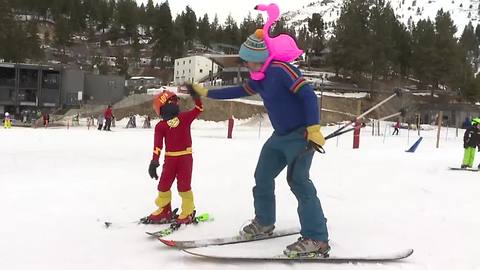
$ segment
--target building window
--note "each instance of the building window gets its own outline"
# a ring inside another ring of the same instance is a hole
[[[185,74],[185,70],[183,70],[183,74]]]
[[[189,69],[189,73],[191,73],[191,69]]]
[[[191,60],[189,60],[189,64],[191,64]]]
[[[201,70],[198,72],[203,73],[203,69],[199,69]]]
[[[183,65],[185,65],[185,61],[183,61]]]

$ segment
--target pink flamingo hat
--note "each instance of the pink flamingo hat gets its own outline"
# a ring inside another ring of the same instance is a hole
[[[270,37],[270,30],[272,25],[279,19],[280,15],[280,11],[278,5],[273,3],[269,5],[257,5],[254,10],[266,11],[268,15],[268,21],[263,25],[264,40],[269,52],[269,56],[265,62],[260,70],[256,72],[250,72],[251,78],[254,80],[261,80],[265,78],[265,71],[273,60],[276,60],[286,62],[291,62],[298,58],[299,56],[303,54],[303,50],[299,49],[294,38],[289,35],[285,34],[281,34],[275,37]]]

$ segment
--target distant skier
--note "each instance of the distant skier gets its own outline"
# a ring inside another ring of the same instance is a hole
[[[101,113],[100,113],[97,118],[98,130],[100,130],[101,131],[103,127],[104,123],[104,115]]]
[[[463,162],[461,166],[462,169],[468,168],[472,168],[475,158],[476,148],[480,149],[480,118],[473,118],[471,124],[471,126],[465,131],[464,136],[464,157]]]
[[[143,126],[144,130],[146,127],[147,129],[151,128],[151,119],[149,115],[147,115],[144,120]]]
[[[44,112],[45,113],[42,113],[43,122],[43,126],[46,128],[48,127],[50,120],[50,115],[48,113]]]
[[[200,97],[194,97],[195,108],[186,112],[180,112],[177,95],[169,91],[164,91],[155,97],[153,103],[154,110],[162,119],[155,128],[153,157],[148,170],[151,178],[158,179],[156,170],[159,165],[159,160],[160,154],[163,149],[163,143],[165,140],[165,155],[163,167],[158,186],[158,196],[155,201],[158,209],[141,221],[145,223],[164,223],[169,222],[174,218],[171,208],[171,187],[175,179],[177,179],[177,187],[179,194],[182,199],[181,211],[180,215],[176,218],[176,223],[181,224],[188,224],[193,222],[194,214],[194,202],[193,193],[191,189],[191,182],[193,161],[192,154],[191,124],[200,114],[204,110]]]
[[[394,133],[393,131],[392,135],[399,135],[399,130],[401,126],[400,122],[398,119],[394,126]]]
[[[5,112],[4,117],[4,128],[6,129],[10,129],[12,126],[12,122],[10,114],[7,112]]]
[[[314,153],[306,150],[309,146],[319,149],[326,142],[320,130],[319,119],[318,99],[311,86],[296,67],[288,63],[279,61],[272,61],[265,71],[265,78],[260,80],[249,80],[241,86],[214,90],[209,90],[197,84],[192,86],[199,95],[215,99],[230,99],[259,94],[262,98],[273,126],[274,132],[262,148],[255,172],[255,180],[256,184],[253,190],[255,217],[250,224],[244,227],[240,232],[242,236],[249,238],[273,234],[276,218],[275,195],[275,179],[286,166],[291,176],[288,183],[298,202],[298,211],[301,227],[301,237],[294,243],[286,247],[284,254],[288,256],[305,255],[314,253],[325,256],[330,249],[326,221],[316,189],[309,177],[309,172]],[[263,30],[258,30],[242,44],[239,54],[248,69],[252,72],[259,72],[269,56],[269,51],[264,40],[264,34]]]
[[[466,117],[464,122],[462,124],[462,129],[466,129],[470,127],[471,126],[471,122],[470,117]]]
[[[103,130],[107,131],[111,131],[112,120],[114,117],[111,104],[110,106],[109,104],[107,108],[104,112],[105,123],[105,127],[104,125]]]

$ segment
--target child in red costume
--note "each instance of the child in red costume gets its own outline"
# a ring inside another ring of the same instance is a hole
[[[165,141],[165,158],[158,187],[158,196],[155,201],[158,209],[143,220],[146,223],[166,223],[171,222],[174,218],[171,208],[171,187],[175,179],[177,179],[177,189],[182,199],[181,214],[176,218],[176,222],[180,224],[187,224],[193,221],[194,204],[193,195],[191,188],[191,181],[193,160],[192,155],[191,123],[196,119],[203,110],[203,106],[200,98],[194,96],[195,108],[186,112],[179,112],[178,98],[173,92],[165,91],[155,97],[153,104],[154,109],[158,115],[162,117],[162,121],[157,124],[155,128],[153,157],[149,167],[149,173],[152,178],[159,179],[156,170],[159,165],[159,160],[160,154],[163,149],[163,141]]]

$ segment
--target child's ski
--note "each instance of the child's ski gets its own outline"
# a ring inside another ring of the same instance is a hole
[[[146,235],[147,234],[154,237],[164,237],[169,235],[176,231],[180,228],[182,224],[179,224],[175,222],[172,222],[169,227],[158,231],[152,232],[146,232]],[[194,221],[191,224],[197,225],[196,224],[208,222],[214,220],[213,216],[207,213],[202,214],[194,217]]]

